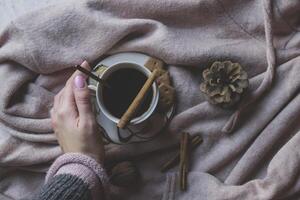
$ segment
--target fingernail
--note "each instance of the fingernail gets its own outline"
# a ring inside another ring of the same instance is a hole
[[[82,65],[84,65],[88,63],[85,59],[81,64]]]
[[[89,64],[85,59],[81,64],[82,67],[89,67]]]
[[[85,80],[83,76],[81,75],[77,75],[74,80],[74,81],[76,88],[84,88],[85,86]]]

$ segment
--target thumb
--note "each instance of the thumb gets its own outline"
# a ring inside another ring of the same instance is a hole
[[[92,114],[92,109],[90,99],[90,92],[86,84],[85,78],[81,75],[77,75],[74,79],[74,88],[73,86],[75,100],[79,114],[80,117],[89,116]]]

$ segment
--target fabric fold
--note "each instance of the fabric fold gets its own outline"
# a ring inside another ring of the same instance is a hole
[[[55,94],[61,89],[72,72],[71,66],[86,60],[93,66],[105,56],[120,52],[136,51],[156,57],[166,62],[176,90],[176,113],[167,131],[155,140],[146,143],[120,146],[112,144],[107,145],[107,160],[112,163],[127,158],[133,159],[142,171],[143,180],[137,192],[130,192],[122,199],[158,199],[162,197],[165,178],[157,169],[173,152],[169,152],[158,155],[147,155],[154,149],[160,149],[175,141],[182,131],[188,131],[191,135],[200,134],[205,140],[193,155],[191,172],[205,174],[205,178],[194,179],[200,190],[210,191],[212,199],[226,191],[233,197],[256,190],[257,196],[246,195],[244,199],[294,197],[300,190],[298,178],[292,179],[288,176],[269,178],[268,186],[272,186],[272,193],[264,194],[266,185],[260,184],[270,169],[279,174],[292,173],[294,177],[298,177],[298,161],[296,144],[290,147],[290,143],[297,143],[299,101],[297,95],[300,87],[299,54],[300,45],[299,18],[300,2],[279,0],[259,0],[234,2],[227,0],[170,0],[162,1],[132,0],[103,0],[33,1],[3,0],[0,4],[0,78],[2,82],[0,93],[0,193],[13,199],[25,198],[33,192],[33,188],[43,182],[46,168],[62,153],[51,128],[49,113]],[[217,60],[221,61],[228,60],[240,63],[251,79],[249,88],[238,110],[226,110],[209,104],[199,89],[202,71]],[[198,191],[184,194],[191,199],[197,199]],[[170,198],[177,198],[176,191]],[[284,130],[286,138],[278,130]],[[279,162],[271,161],[274,156]],[[39,165],[45,166],[37,171]],[[30,180],[34,185],[26,184]],[[286,194],[278,194],[282,190]]]

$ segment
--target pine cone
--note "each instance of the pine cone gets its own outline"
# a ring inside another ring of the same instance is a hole
[[[220,105],[224,107],[228,107],[233,105],[239,101],[241,95],[249,85],[247,73],[242,69],[241,65],[237,63],[232,63],[231,61],[227,61],[221,62],[217,61],[212,64],[212,66],[204,70],[203,75],[204,82],[200,86],[200,90],[205,93],[209,101],[213,104]]]

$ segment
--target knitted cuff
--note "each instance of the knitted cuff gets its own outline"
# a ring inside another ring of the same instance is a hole
[[[46,177],[46,183],[50,179],[56,175],[63,174],[70,174],[76,176],[80,178],[89,185],[93,199],[97,199],[101,193],[101,183],[102,185],[104,194],[107,194],[108,186],[108,178],[106,173],[103,167],[96,161],[90,157],[79,153],[67,153],[57,158],[48,171]]]
[[[67,164],[60,167],[55,175],[55,178],[57,175],[64,174],[69,174],[75,176],[79,178],[87,184],[89,189],[90,189],[92,197],[100,197],[103,192],[103,189],[99,180],[99,179],[96,174],[87,167],[81,164],[73,163],[69,164]]]

